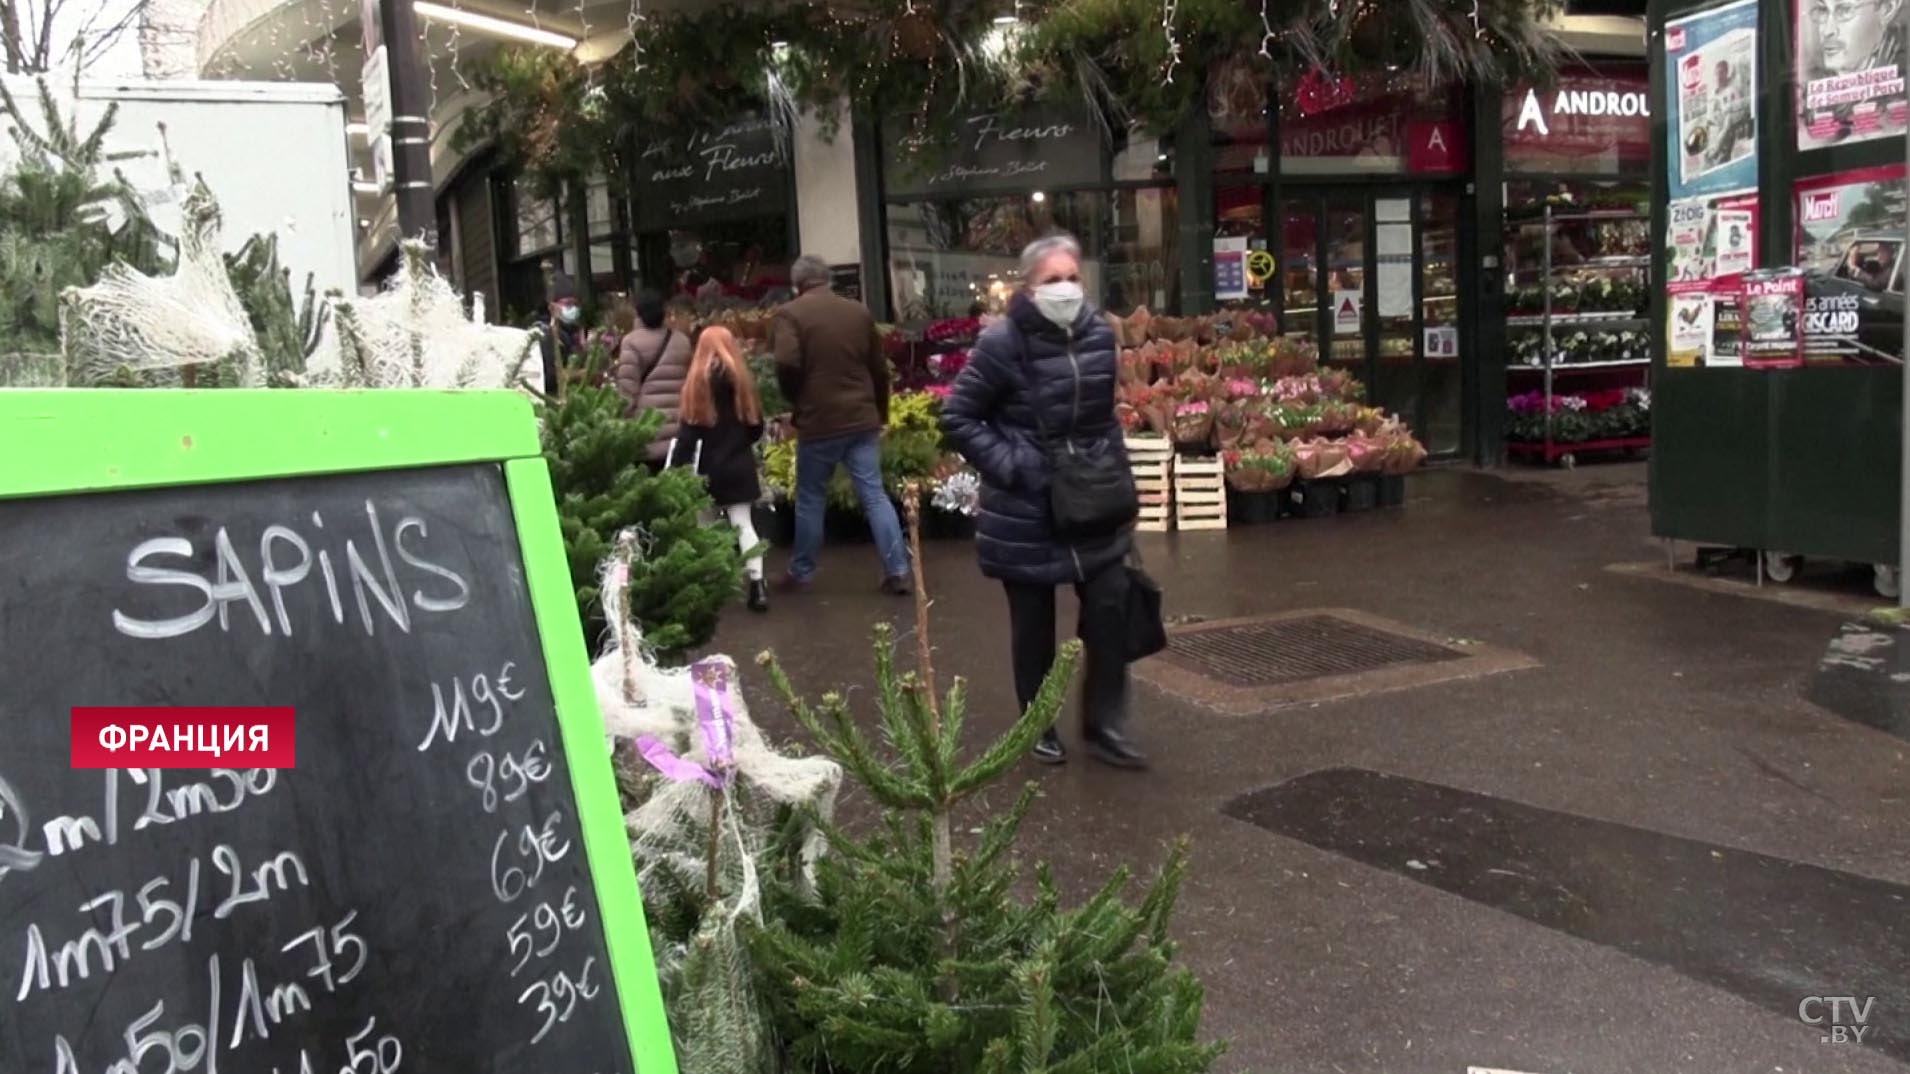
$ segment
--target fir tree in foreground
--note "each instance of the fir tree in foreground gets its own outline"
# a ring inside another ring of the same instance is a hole
[[[661,423],[661,415],[646,411],[633,420],[624,417],[624,401],[613,388],[573,386],[562,399],[541,408],[542,436],[586,639],[594,656],[600,649],[606,622],[598,590],[600,565],[610,558],[622,529],[636,528],[641,552],[631,566],[627,605],[647,644],[664,660],[708,642],[714,635],[722,606],[740,593],[742,573],[740,552],[730,529],[705,525],[701,515],[713,506],[702,479],[683,466],[652,473],[644,464],[646,450]]]
[[[1067,909],[1046,866],[1038,866],[1032,899],[1020,895],[1011,854],[1035,790],[1030,785],[1007,812],[989,819],[972,845],[955,846],[954,812],[962,802],[1000,779],[1032,746],[1060,709],[1080,649],[1068,642],[1034,702],[1009,732],[975,756],[962,757],[966,686],[958,677],[944,698],[936,694],[928,637],[927,601],[918,572],[916,671],[897,672],[892,631],[878,625],[875,638],[876,700],[887,748],[880,749],[860,730],[841,693],[827,693],[815,707],[800,699],[772,654],[762,658],[776,688],[805,729],[884,807],[884,824],[867,838],[832,830],[831,852],[818,863],[815,896],[772,883],[766,893],[765,926],[752,937],[751,948],[791,1071],[837,1074],[1037,1074],[1195,1074],[1207,1070],[1225,1047],[1198,1040],[1204,990],[1189,970],[1175,964],[1167,928],[1185,865],[1185,846],[1176,846],[1155,883],[1136,906],[1122,899],[1129,873],[1121,869],[1087,903]],[[909,518],[919,572],[919,508]]]

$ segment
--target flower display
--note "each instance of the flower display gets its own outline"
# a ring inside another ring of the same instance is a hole
[[[974,471],[964,468],[939,481],[934,488],[931,498],[931,505],[939,511],[971,517],[979,513],[980,477]]]
[[[1551,438],[1556,443],[1579,443],[1647,436],[1650,428],[1650,391],[1641,387],[1627,387],[1553,396],[1548,416],[1544,392],[1535,390],[1508,397],[1508,439],[1519,441],[1544,441],[1550,416]]]

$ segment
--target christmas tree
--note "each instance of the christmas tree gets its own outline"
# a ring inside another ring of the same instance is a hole
[[[99,175],[111,159],[103,146],[116,118],[116,105],[108,107],[97,126],[82,134],[76,121],[63,116],[44,78],[38,81],[41,124],[29,123],[14,97],[0,85],[0,101],[19,159],[12,172],[0,177],[0,384],[60,384],[66,379],[60,357],[60,297],[67,288],[93,284],[107,266],[118,260],[146,273],[160,271],[170,261],[161,239],[131,186],[118,176],[107,179]]]
[[[624,417],[624,400],[612,389],[579,385],[542,409],[543,439],[586,638],[594,655],[601,648],[606,622],[598,590],[600,565],[611,557],[621,531],[634,527],[640,549],[629,571],[627,606],[645,641],[661,659],[679,656],[713,638],[722,606],[740,593],[742,572],[738,545],[731,530],[704,524],[703,515],[714,508],[702,479],[684,467],[653,473],[644,465],[646,451],[661,423],[661,414],[646,411],[633,420]]]
[[[1033,703],[1006,734],[975,756],[962,757],[966,688],[959,677],[945,696],[937,695],[928,636],[927,597],[918,575],[915,671],[897,672],[893,632],[879,625],[875,637],[876,703],[888,749],[880,750],[858,726],[842,693],[826,693],[815,707],[799,698],[772,655],[763,657],[777,691],[823,750],[844,766],[885,810],[884,825],[866,837],[832,829],[830,854],[817,863],[815,895],[773,882],[766,891],[764,921],[750,944],[791,1071],[902,1074],[1032,1073],[1197,1074],[1208,1069],[1223,1047],[1198,1041],[1203,988],[1187,969],[1175,965],[1167,928],[1186,859],[1178,846],[1138,906],[1122,900],[1129,874],[1122,869],[1083,905],[1067,910],[1047,867],[1038,867],[1033,898],[1021,897],[1010,853],[1034,794],[1032,785],[967,848],[955,845],[954,811],[1023,758],[1060,709],[1080,650],[1069,641]],[[911,539],[919,545],[919,508],[910,508]]]

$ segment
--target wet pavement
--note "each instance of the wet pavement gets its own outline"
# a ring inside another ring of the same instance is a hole
[[[1648,537],[1642,466],[1557,472],[1441,470],[1414,476],[1405,509],[1150,539],[1143,546],[1174,619],[1207,620],[1347,608],[1447,640],[1521,654],[1536,667],[1232,716],[1145,682],[1137,683],[1132,728],[1156,760],[1150,774],[1115,773],[1078,758],[1061,770],[1023,769],[1045,792],[1024,830],[1023,857],[1051,859],[1064,883],[1081,893],[1121,863],[1152,867],[1175,836],[1190,835],[1195,855],[1176,924],[1184,955],[1206,982],[1208,1031],[1234,1042],[1221,1071],[1461,1073],[1471,1066],[1545,1073],[1910,1072],[1910,757],[1895,696],[1840,683],[1828,708],[1820,664],[1846,634],[1849,617],[1607,570],[1664,554]],[[878,595],[872,548],[831,548],[813,594],[778,598],[768,617],[729,613],[716,646],[740,659],[774,646],[802,688],[846,687],[868,701],[868,626],[880,615],[909,636],[910,602]],[[967,676],[974,732],[1002,727],[1012,717],[1004,600],[962,544],[932,543],[927,553],[940,677]],[[752,712],[773,734],[794,735],[750,665]]]

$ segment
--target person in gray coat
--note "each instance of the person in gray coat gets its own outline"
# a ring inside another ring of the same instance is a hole
[[[656,291],[647,289],[639,293],[635,301],[637,325],[621,338],[613,374],[614,385],[626,403],[626,416],[634,417],[640,410],[656,410],[664,413],[665,421],[648,448],[648,459],[653,465],[664,462],[671,442],[679,432],[681,395],[693,356],[690,338],[666,325],[664,300]]]

